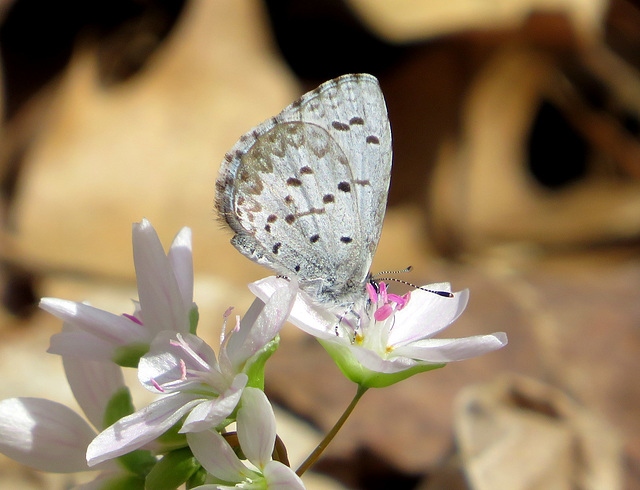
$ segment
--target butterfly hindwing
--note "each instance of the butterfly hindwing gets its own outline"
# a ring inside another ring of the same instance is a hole
[[[243,254],[283,275],[298,277],[302,286],[320,301],[348,302],[354,294],[363,294],[364,286],[379,238],[390,178],[391,152],[391,135],[384,100],[376,79],[369,75],[347,75],[323,84],[286,108],[277,116],[261,124],[243,136],[225,158],[217,184],[217,208],[236,234],[231,241]]]

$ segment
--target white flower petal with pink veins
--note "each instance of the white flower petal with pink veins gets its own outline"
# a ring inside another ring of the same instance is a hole
[[[190,229],[184,228],[178,233],[166,255],[157,234],[147,219],[143,219],[141,223],[133,224],[133,250],[139,298],[133,315],[126,314],[116,315],[82,303],[54,298],[43,298],[40,303],[41,308],[65,321],[66,327],[63,332],[52,337],[49,352],[61,355],[80,357],[91,360],[112,360],[118,358],[130,346],[136,351],[151,343],[159,332],[168,331],[187,334],[190,330],[190,312],[196,306],[193,302],[193,271]]]
[[[74,339],[85,341],[89,339],[95,339],[97,345],[112,346],[111,349],[133,343],[150,341],[148,332],[142,325],[125,316],[117,315],[99,309],[86,304],[54,298],[42,298],[39,306],[46,311],[62,319],[65,323],[65,328],[63,332],[52,336],[50,347],[48,352],[61,355],[69,355],[97,360],[87,349],[91,349],[93,341],[87,342],[84,349],[77,349],[75,345],[72,350],[65,349],[65,342],[71,342],[77,344]],[[103,360],[111,360],[109,356]]]
[[[104,461],[121,456],[141,447],[157,438],[179,421],[185,414],[204,400],[200,395],[180,393],[175,393],[158,399],[146,407],[120,420],[100,433],[88,446],[86,456],[89,467]]]
[[[273,409],[266,396],[260,389],[246,389],[242,397],[242,406],[239,410],[237,418],[239,443],[246,457],[259,468],[263,468],[271,459],[276,437],[276,423]]]
[[[398,373],[416,366],[438,365],[482,355],[507,345],[507,335],[502,332],[456,339],[437,339],[431,338],[446,328],[458,318],[466,307],[469,296],[468,290],[452,293],[450,283],[440,283],[423,286],[402,297],[386,293],[385,283],[379,283],[377,292],[373,286],[368,286],[370,299],[345,309],[344,317],[336,313],[335,306],[325,307],[302,292],[298,292],[289,320],[299,328],[323,341],[323,345],[330,347],[336,356],[346,362],[341,367],[350,365],[345,352],[368,370],[381,373]],[[270,276],[249,286],[251,291],[263,301],[267,301],[287,280]]]
[[[216,398],[204,401],[193,409],[189,414],[179,432],[181,433],[192,432],[199,432],[218,425],[231,415],[235,409],[242,395],[248,380],[247,374],[239,373],[234,379],[230,387],[222,394]]]
[[[42,471],[61,473],[84,471],[89,469],[85,457],[86,448],[96,435],[95,431],[82,417],[66,406],[49,400],[34,398],[11,398],[0,401],[0,452],[21,463]]]
[[[99,430],[103,429],[105,412],[110,401],[115,394],[125,388],[124,379],[121,368],[110,362],[87,361],[79,358],[63,356],[63,363],[67,380],[76,400],[91,423]]]
[[[158,236],[148,220],[143,219],[141,223],[133,223],[133,251],[142,321],[146,328],[155,334],[167,330],[184,333],[189,333],[189,312],[192,307],[193,275],[192,260],[187,260],[185,254],[191,255],[191,233],[183,229],[177,236],[171,248],[177,248],[172,260],[166,255]],[[173,265],[187,267],[186,271],[175,272]],[[179,284],[178,277],[183,281],[182,290]]]
[[[223,481],[236,484],[235,486],[215,485],[205,485],[197,488],[201,490],[231,488],[264,488],[276,490],[285,489],[297,490],[305,488],[301,480],[293,470],[280,462],[271,460],[276,436],[274,412],[264,392],[255,388],[246,388],[242,396],[241,407],[238,411],[237,424],[238,441],[242,452],[256,469],[252,469],[239,459],[236,453],[223,436],[216,432],[208,431],[187,434],[188,443],[195,457],[212,476]]]

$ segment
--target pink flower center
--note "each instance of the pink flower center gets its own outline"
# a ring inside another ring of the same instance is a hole
[[[373,284],[369,283],[366,286],[371,302],[378,306],[374,314],[375,321],[383,321],[387,319],[396,312],[404,308],[408,303],[410,299],[410,292],[409,292],[402,296],[400,296],[387,292],[387,288],[385,282],[379,282],[377,291]]]

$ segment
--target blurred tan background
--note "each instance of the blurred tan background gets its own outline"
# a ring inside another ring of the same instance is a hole
[[[131,250],[131,223],[145,217],[155,225],[166,247],[182,225],[193,228],[197,302],[201,313],[200,333],[217,349],[222,313],[231,304],[242,314],[253,299],[244,285],[267,272],[238,254],[213,213],[214,185],[220,160],[239,136],[321,82],[345,73],[368,72],[378,76],[387,100],[394,138],[394,162],[389,207],[373,271],[415,267],[406,279],[417,284],[449,280],[456,290],[471,288],[470,306],[446,336],[462,336],[506,330],[511,343],[503,350],[368,393],[309,479],[309,488],[400,489],[616,489],[640,487],[640,258],[640,6],[626,0],[397,0],[330,0],[322,2],[266,0],[67,2],[0,0],[1,123],[0,130],[0,397],[42,396],[74,406],[58,357],[45,354],[49,337],[60,330],[60,322],[36,309],[38,298],[46,295],[84,301],[113,312],[130,312],[136,295]],[[354,391],[318,344],[289,326],[268,368],[267,393],[282,408],[281,431],[295,465],[300,462],[347,405]],[[0,457],[0,488],[68,488],[77,477],[43,475]],[[139,406],[150,399],[140,393]]]

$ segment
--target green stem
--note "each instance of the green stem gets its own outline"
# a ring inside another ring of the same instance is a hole
[[[315,463],[326,448],[344,424],[347,419],[353,411],[360,399],[368,389],[368,387],[364,387],[359,385],[356,394],[351,402],[342,415],[320,443],[295,472],[298,476],[302,476],[308,468]]]

